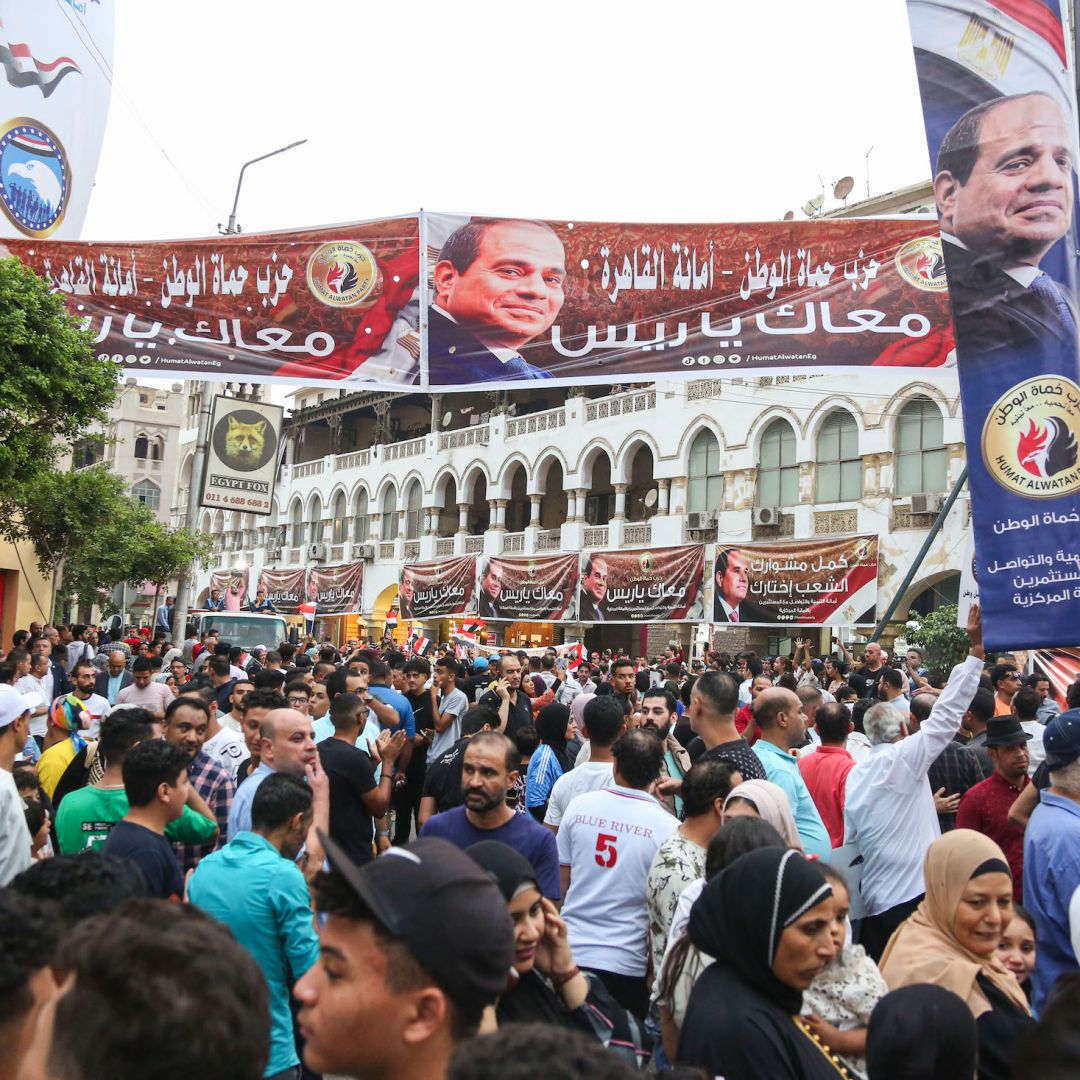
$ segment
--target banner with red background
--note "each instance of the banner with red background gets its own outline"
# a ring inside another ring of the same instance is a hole
[[[704,548],[701,544],[643,550],[597,551],[582,554],[575,621],[589,623],[662,621],[702,621],[704,617]]]
[[[362,591],[364,568],[363,562],[330,566],[312,567],[307,570],[306,595],[308,600],[316,603],[318,616],[359,611],[362,607]]]
[[[415,562],[402,565],[399,572],[400,615],[403,620],[414,620],[435,617],[463,615],[474,610],[473,600],[477,558],[474,554],[461,557],[424,562]]]
[[[284,614],[296,614],[300,605],[305,598],[305,584],[306,572],[303,568],[287,570],[277,570],[265,569],[261,571],[257,584],[257,589],[267,589],[267,598],[278,612]]]
[[[578,557],[575,553],[543,556],[481,557],[478,561],[478,574],[476,590],[479,617],[486,620],[560,621],[573,603],[578,580]]]

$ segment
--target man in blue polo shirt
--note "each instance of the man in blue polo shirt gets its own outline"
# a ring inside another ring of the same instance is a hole
[[[1073,708],[1061,713],[1046,725],[1043,742],[1051,786],[1044,791],[1031,817],[1024,836],[1024,906],[1034,919],[1039,946],[1032,978],[1036,1014],[1043,1008],[1048,993],[1060,975],[1080,969],[1070,935],[1070,909],[1080,885],[1080,709]]]
[[[753,703],[752,710],[760,735],[753,748],[764,768],[768,780],[783,789],[790,801],[796,825],[807,854],[825,857],[832,853],[831,840],[791,751],[806,742],[805,720],[800,699],[796,693],[779,686],[762,692]]]
[[[251,830],[240,833],[224,848],[202,859],[188,883],[188,900],[228,926],[236,940],[251,953],[264,973],[270,993],[271,1031],[270,1054],[264,1077],[294,1077],[300,1062],[296,1051],[290,1005],[290,983],[302,977],[318,958],[319,951],[307,883],[295,860],[313,822],[313,793],[303,781],[281,772],[268,776],[259,786],[251,807]]]

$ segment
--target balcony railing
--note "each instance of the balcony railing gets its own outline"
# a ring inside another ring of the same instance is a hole
[[[464,549],[466,554],[482,553],[484,549],[484,536],[468,536],[465,538]]]
[[[646,546],[652,544],[652,524],[626,524],[623,529],[622,543],[626,546]]]
[[[518,418],[510,419],[507,424],[506,434],[507,438],[511,438],[564,427],[566,422],[565,412],[563,408],[558,408]]]
[[[588,548],[595,547],[602,547],[607,545],[609,541],[609,530],[608,526],[586,528],[584,531],[584,546]]]
[[[336,470],[341,471],[356,468],[364,467],[370,464],[371,460],[371,449],[365,449],[337,455],[335,462],[335,466]]]
[[[395,544],[392,542],[382,542],[379,546],[379,558],[386,560],[395,558]]]
[[[404,558],[409,559],[418,560],[420,555],[420,543],[416,540],[404,542]]]
[[[294,466],[292,472],[293,478],[298,479],[306,477],[322,475],[324,471],[324,459],[317,459],[313,461],[300,464]]]
[[[519,553],[524,552],[525,546],[525,538],[524,533],[504,533],[503,537],[502,548],[503,553]]]
[[[561,544],[561,529],[557,529],[545,530],[538,532],[536,540],[536,549],[538,552],[543,551],[556,551],[560,550]]]
[[[490,434],[490,429],[488,425],[478,425],[458,430],[440,433],[438,443],[438,448],[440,452],[457,448],[473,446],[484,446],[488,445]]]
[[[435,541],[435,556],[446,556],[453,555],[455,542],[453,537],[447,538],[437,538]]]
[[[634,413],[656,409],[656,391],[651,389],[645,391],[633,392],[600,399],[588,403],[586,407],[586,423]]]
[[[393,461],[423,455],[426,449],[426,438],[422,437],[402,442],[388,444],[383,447],[381,456],[384,461]]]

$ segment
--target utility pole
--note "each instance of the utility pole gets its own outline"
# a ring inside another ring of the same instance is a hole
[[[188,532],[193,534],[197,531],[200,506],[199,500],[205,468],[205,462],[211,406],[210,383],[204,383],[200,396],[200,407],[198,416],[196,441],[191,473],[191,484],[188,495],[185,526]],[[174,629],[173,636],[174,644],[181,644],[186,637],[188,615],[192,599],[192,587],[196,569],[191,565],[179,576],[175,604]],[[235,220],[245,169],[250,165],[305,144],[307,140],[301,139],[244,163],[240,170],[232,208],[225,231],[227,236],[240,232]]]

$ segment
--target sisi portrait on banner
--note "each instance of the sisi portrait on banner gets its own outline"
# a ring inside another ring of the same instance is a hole
[[[1076,314],[1072,292],[1039,266],[1049,252],[1070,231],[1074,194],[1073,133],[1059,104],[1046,93],[1026,93],[988,100],[967,111],[946,133],[938,154],[934,184],[961,363],[998,349],[1035,347],[1044,352],[1073,355],[1076,347]]]
[[[748,560],[738,547],[718,549],[716,558],[713,618],[714,623],[771,623],[777,621],[775,614],[746,598],[750,582]]]
[[[433,272],[434,298],[428,317],[428,366],[430,384],[438,385],[552,378],[550,373],[527,363],[519,350],[551,327],[563,306],[566,271],[563,243],[549,225],[538,221],[476,218],[461,226],[445,241]]]

